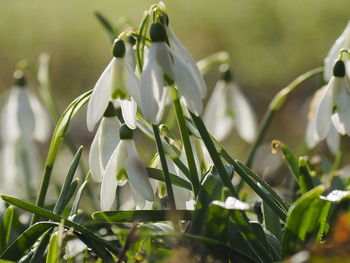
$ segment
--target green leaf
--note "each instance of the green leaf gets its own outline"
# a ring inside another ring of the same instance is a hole
[[[59,245],[58,238],[58,234],[57,232],[53,234],[52,234],[49,242],[48,253],[47,252],[46,262],[49,263],[55,263],[59,262]]]
[[[97,11],[94,12],[96,13],[94,13],[96,17],[105,30],[113,43],[114,39],[118,34],[117,30],[114,29],[114,28],[108,19],[101,13]]]
[[[56,224],[48,222],[40,222],[42,223],[37,223],[33,225],[26,230],[7,248],[1,256],[1,259],[9,260],[17,262],[17,261],[23,257],[45,232],[51,229],[56,226]]]
[[[187,181],[176,175],[169,173],[172,184],[189,190],[193,190],[192,189],[191,183]],[[149,177],[156,180],[164,182],[164,176],[162,170],[154,168],[146,168],[147,172]]]
[[[62,187],[61,190],[60,194],[53,210],[53,212],[57,214],[61,214],[66,206],[70,200],[72,194],[68,194],[72,188],[72,181],[74,177],[77,167],[78,167],[82,152],[82,146],[81,146],[76,153],[71,164]]]
[[[286,224],[282,241],[282,253],[283,257],[291,255],[299,250],[307,239],[312,234],[316,235],[318,228],[320,224],[320,215],[322,215],[322,211],[326,202],[319,197],[325,190],[324,186],[321,185],[314,188],[300,197],[291,207],[288,213]]]
[[[259,177],[251,170],[243,164],[238,161],[233,163],[234,167],[235,167],[236,171],[241,177],[266,203],[278,216],[280,218],[284,221],[286,220],[286,213],[287,215],[286,209],[287,205],[285,203],[272,188],[272,187],[267,184],[264,180]]]
[[[275,154],[278,150],[278,148],[280,148],[283,156],[288,166],[291,173],[297,182],[299,182],[299,164],[297,159],[289,148],[286,144],[280,141],[276,140],[274,140],[271,145],[272,145],[272,149]]]
[[[52,137],[49,150],[47,157],[43,178],[41,183],[40,192],[36,204],[38,207],[42,207],[44,204],[49,184],[54,163],[58,153],[58,151],[64,138],[68,128],[71,120],[88,101],[90,98],[92,91],[92,89],[80,96],[76,99],[70,104],[62,115],[57,124]],[[34,223],[38,220],[38,216],[34,215],[32,219],[32,223]]]
[[[4,201],[23,209],[48,219],[52,220],[56,222],[61,222],[63,219],[65,227],[71,228],[71,227],[83,236],[90,240],[89,246],[97,253],[100,251],[100,247],[104,247],[106,248],[116,255],[119,254],[119,249],[104,240],[96,235],[88,229],[72,221],[62,217],[47,210],[36,206],[15,198],[3,195],[0,196]],[[103,254],[97,254],[107,262],[113,262],[111,256],[108,252]]]
[[[303,194],[314,188],[314,184],[311,176],[309,166],[305,158],[303,157],[299,157],[299,169],[298,180],[300,188],[301,194]]]
[[[70,216],[72,216],[76,214],[78,210],[80,201],[82,196],[82,194],[86,186],[90,180],[91,174],[91,172],[89,172],[86,176],[84,181],[82,185],[80,186],[78,190],[70,212]]]
[[[263,201],[263,209],[264,223],[267,230],[274,234],[276,238],[280,241],[282,240],[281,224],[280,219],[272,209]]]
[[[10,236],[13,221],[14,213],[14,208],[15,207],[11,206],[7,208],[3,216],[0,227],[0,254],[4,251],[8,244],[8,243]]]
[[[224,187],[219,175],[215,173],[211,170],[204,178],[196,201],[196,205],[195,210],[193,214],[192,221],[189,232],[194,235],[203,235],[204,230],[205,226],[205,221],[208,215],[208,210],[210,205],[212,201],[217,200],[222,200],[221,198],[222,188]]]
[[[170,220],[170,216],[171,210],[132,210],[130,211],[100,211],[93,213],[92,217],[96,220],[112,223],[131,222],[137,221],[141,222],[156,221],[165,221]],[[192,210],[174,210],[175,217],[181,220],[190,220],[192,215]]]

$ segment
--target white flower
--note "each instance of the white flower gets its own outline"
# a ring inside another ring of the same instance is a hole
[[[113,52],[114,56],[96,83],[87,108],[87,124],[89,131],[93,131],[96,124],[102,117],[111,99],[118,99],[120,105],[122,110],[122,114],[125,122],[131,129],[136,129],[136,117],[137,105],[135,101],[139,101],[139,80],[135,74],[134,65],[129,65],[133,59],[129,57],[124,58],[126,52],[130,57],[133,53],[126,49],[125,46],[124,41],[118,40],[114,43]],[[133,48],[128,45],[129,49]],[[129,94],[131,97],[127,98]]]
[[[117,146],[120,140],[118,135],[119,131],[121,125],[117,117],[114,116],[110,117],[103,117],[100,124],[97,132],[92,142],[89,157],[89,164],[91,171],[92,177],[96,182],[101,182],[107,164],[111,157],[113,152]]]
[[[309,149],[311,149],[315,147],[321,140],[318,135],[316,128],[316,120],[315,116],[316,106],[317,106],[322,94],[326,88],[326,86],[324,86],[324,87],[318,90],[317,91],[313,97],[310,104],[308,118],[308,123],[306,131],[306,143]],[[326,141],[328,146],[330,150],[333,154],[337,154],[339,152],[340,142],[340,136],[335,128],[333,123],[332,123],[329,130],[327,135],[326,136]]]
[[[163,25],[159,23],[154,23],[151,27],[150,33],[152,41],[144,67],[141,79],[140,96],[139,106],[146,120],[154,124],[159,124],[163,114],[168,90],[164,88],[165,84],[164,76],[174,81],[182,97],[184,104],[188,107],[190,111],[199,116],[203,109],[202,97],[206,95],[201,81],[203,81],[193,68],[193,65],[189,62],[193,60],[188,53],[183,52],[184,48],[177,52],[175,51],[178,47],[174,50],[166,44],[167,38],[167,34]]]
[[[122,125],[120,132],[120,136],[121,140],[116,148],[107,164],[102,180],[100,199],[101,207],[102,210],[109,210],[111,207],[115,198],[115,192],[118,185],[124,185],[128,179],[128,181],[136,204],[141,204],[141,209],[143,200],[153,201],[154,196],[152,187],[149,181],[146,169],[139,157],[137,153],[134,141],[132,139],[132,131],[128,129],[125,125]]]
[[[42,142],[46,140],[49,134],[49,121],[45,111],[38,100],[26,87],[25,80],[22,72],[16,70],[15,74],[16,82],[15,86],[10,92],[8,100],[4,106],[1,113],[1,138],[3,146],[1,153],[1,180],[0,188],[4,191],[21,194],[26,191],[28,197],[33,197],[34,191],[41,173],[39,155],[34,143],[35,140]]]
[[[215,87],[212,95],[209,100],[203,115],[203,119],[209,131],[216,139],[220,141],[226,138],[230,133],[233,127],[235,126],[240,136],[248,142],[252,142],[255,139],[257,127],[255,115],[249,103],[240,90],[236,83],[232,81],[232,77],[229,69],[226,69],[224,75],[226,76],[224,80],[218,81]]]
[[[333,45],[324,61],[324,80],[329,81],[333,75],[332,73],[333,69],[333,66],[339,55],[339,51],[342,49],[350,49],[350,23],[349,21],[345,29],[338,39],[337,39]]]
[[[335,63],[334,70],[334,76],[330,80],[323,92],[316,108],[316,130],[320,140],[325,139],[329,132],[332,125],[331,124],[332,122],[337,132],[343,135],[346,134],[350,135],[350,109],[349,105],[350,99],[350,90],[349,81],[345,75],[345,66],[343,60],[339,60]]]
[[[36,140],[40,142],[44,142],[48,138],[50,130],[49,121],[47,114],[39,101],[25,86],[20,86],[16,85],[10,92],[8,100],[3,109],[1,115],[1,132],[3,141],[7,142],[10,141],[16,141],[20,139],[24,139],[28,141]]]

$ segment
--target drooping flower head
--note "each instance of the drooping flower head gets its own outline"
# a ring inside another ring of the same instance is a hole
[[[120,141],[113,152],[111,157],[107,164],[102,180],[100,197],[101,209],[105,210],[109,210],[111,207],[115,198],[116,186],[125,184],[128,181],[136,203],[139,205],[137,206],[141,208],[145,205],[145,200],[149,201],[153,201],[154,197],[153,190],[148,178],[148,174],[144,165],[138,156],[133,138],[133,131],[123,124],[120,129]]]
[[[343,32],[335,42],[331,48],[324,61],[324,78],[327,82],[332,78],[333,74],[333,68],[334,64],[338,58],[339,54],[339,51],[343,49],[350,49],[350,23],[349,21],[346,27]]]
[[[226,138],[229,134],[234,126],[235,126],[240,136],[247,142],[251,142],[255,139],[257,126],[255,115],[249,103],[240,90],[238,86],[233,79],[233,76],[231,71],[227,65],[222,65],[220,70],[221,70],[223,74],[222,79],[218,81],[204,111],[203,119],[209,131],[216,139],[220,141]]]
[[[8,191],[22,195],[24,191],[27,192],[27,197],[32,197],[38,181],[41,171],[39,154],[34,141],[44,142],[48,137],[50,129],[49,120],[45,111],[38,99],[28,89],[26,85],[26,81],[22,71],[16,71],[14,75],[15,79],[15,84],[10,92],[9,97],[1,112],[1,139],[2,143],[1,160],[0,186],[1,190]]]
[[[93,179],[98,182],[101,182],[107,164],[111,157],[113,152],[117,146],[120,140],[118,135],[121,124],[117,116],[117,112],[114,107],[112,102],[110,102],[103,116],[98,129],[92,142],[89,157],[89,164],[92,176]]]
[[[332,122],[338,133],[343,135],[346,134],[350,135],[350,87],[348,78],[346,76],[346,71],[344,62],[340,59],[334,65],[333,71],[333,75],[323,92],[316,108],[316,130],[318,135],[321,140],[325,139],[331,127]]]
[[[135,101],[138,101],[139,80],[135,74],[135,65],[129,65],[133,60],[133,52],[126,50],[126,46],[123,40],[118,39],[114,42],[113,49],[113,58],[105,69],[96,83],[87,108],[87,125],[89,130],[92,131],[97,123],[102,117],[107,107],[110,100],[115,100],[119,103],[122,110],[122,114],[125,122],[132,129],[136,129],[136,122],[135,124],[137,105]],[[127,46],[129,49],[133,47],[129,44]],[[128,57],[126,59],[125,57],[127,53]]]
[[[201,115],[203,108],[202,97],[204,97],[205,93],[199,83],[203,83],[201,75],[198,76],[193,68],[193,64],[188,62],[194,60],[189,56],[188,52],[184,53],[185,48],[181,45],[182,49],[173,49],[170,43],[165,26],[161,23],[152,23],[150,30],[151,45],[148,54],[143,70],[140,89],[141,99],[139,105],[146,120],[154,124],[159,124],[163,114],[168,90],[164,87],[167,85],[175,85],[182,97],[183,102],[191,112],[197,115]],[[199,72],[198,67],[196,72]]]

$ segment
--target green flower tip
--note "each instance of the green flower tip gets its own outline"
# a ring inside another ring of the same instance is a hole
[[[117,58],[123,58],[125,55],[126,50],[124,41],[119,39],[115,41],[113,45],[113,56]]]
[[[150,35],[152,42],[166,42],[167,40],[167,36],[165,27],[160,23],[153,23],[151,26],[150,31]]]
[[[104,117],[113,117],[117,116],[118,111],[115,108],[112,102],[109,102],[109,103],[104,113]]]
[[[122,124],[119,130],[119,135],[121,140],[132,140],[133,138],[133,130],[129,128],[126,124]]]
[[[346,72],[345,67],[345,65],[343,61],[342,60],[338,60],[334,65],[333,71],[333,75],[336,77],[343,77],[341,78],[345,77]]]
[[[226,82],[229,82],[233,81],[233,74],[230,68],[227,64],[222,64],[219,69],[222,75],[222,79]]]
[[[24,72],[20,70],[16,70],[14,73],[13,78],[14,76],[14,85],[18,87],[25,87],[26,85],[26,80],[24,74]]]

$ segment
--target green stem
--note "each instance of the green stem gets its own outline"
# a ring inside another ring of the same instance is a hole
[[[159,155],[162,167],[162,169],[164,177],[168,196],[171,210],[175,212],[176,208],[173,190],[169,173],[166,158],[163,147],[161,141],[158,125],[152,125],[156,142],[157,148]]]
[[[191,113],[192,117],[193,120],[200,134],[207,149],[216,168],[224,185],[229,189],[231,193],[234,197],[238,198],[238,195],[234,187],[231,182],[230,178],[222,162],[209,133],[208,132],[201,118]]]
[[[193,187],[193,191],[196,198],[197,197],[199,189],[200,184],[194,156],[190,140],[189,133],[187,128],[185,119],[183,114],[181,105],[177,91],[173,88],[171,88],[171,91],[173,99],[173,103],[175,110],[181,135],[184,147],[188,165],[191,177],[191,182]]]
[[[259,129],[258,135],[255,141],[249,154],[246,162],[246,166],[250,168],[252,166],[257,149],[263,140],[265,136],[273,118],[275,114],[281,107],[284,103],[287,98],[300,84],[313,77],[322,73],[323,73],[323,67],[319,67],[305,73],[301,75],[295,79],[286,87],[277,93],[271,102],[268,109],[265,114],[263,118],[262,123]]]

